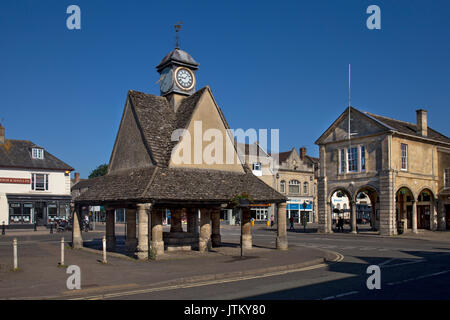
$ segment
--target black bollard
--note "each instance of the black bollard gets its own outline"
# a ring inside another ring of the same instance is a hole
[[[3,220],[2,227],[2,235],[5,235],[5,223]]]
[[[50,234],[53,234],[53,223],[51,223],[50,226]]]

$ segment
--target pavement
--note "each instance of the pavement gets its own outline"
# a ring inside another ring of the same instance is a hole
[[[227,242],[207,253],[200,253],[195,251],[166,253],[165,259],[154,261],[141,261],[117,254],[108,254],[108,264],[101,263],[101,251],[90,249],[73,250],[66,244],[65,253],[65,266],[60,266],[60,240],[62,234],[69,242],[71,234],[67,232],[61,234],[45,235],[22,235],[18,239],[19,271],[13,271],[12,247],[11,240],[14,236],[12,232],[0,239],[0,299],[66,299],[96,297],[124,290],[145,290],[208,281],[216,281],[297,270],[338,260],[340,255],[325,250],[292,245],[287,251],[280,251],[269,245],[260,246],[256,241],[252,250],[244,251],[244,256],[240,257],[240,248],[238,242]],[[81,290],[68,290],[66,284],[69,275],[65,272],[68,265],[78,265],[81,271]],[[101,232],[84,233],[87,246],[92,245],[100,240]],[[122,241],[119,236],[118,242]]]

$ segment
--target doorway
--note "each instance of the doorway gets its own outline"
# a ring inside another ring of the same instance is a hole
[[[417,208],[417,228],[420,229],[430,229],[430,206],[428,205],[418,205]]]
[[[450,230],[450,205],[445,205],[446,219],[446,229],[449,230]]]

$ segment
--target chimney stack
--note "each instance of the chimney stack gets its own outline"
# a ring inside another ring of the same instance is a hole
[[[80,173],[76,172],[74,175],[74,183],[76,183],[80,181]]]
[[[303,161],[305,159],[306,153],[306,149],[307,148],[304,147],[300,148],[300,159]]]
[[[5,129],[0,123],[0,144],[4,144],[5,142]]]
[[[427,136],[427,111],[423,109],[420,109],[416,111],[417,117],[417,133],[422,136],[425,137]]]

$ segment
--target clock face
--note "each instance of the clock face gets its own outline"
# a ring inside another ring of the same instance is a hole
[[[180,67],[176,71],[176,76],[175,78],[178,86],[183,89],[185,90],[189,90],[193,88],[194,84],[194,76],[192,72],[188,69]]]
[[[167,68],[162,71],[160,79],[160,86],[161,92],[165,93],[169,91],[172,87],[173,83],[173,79],[172,72],[171,68]]]

